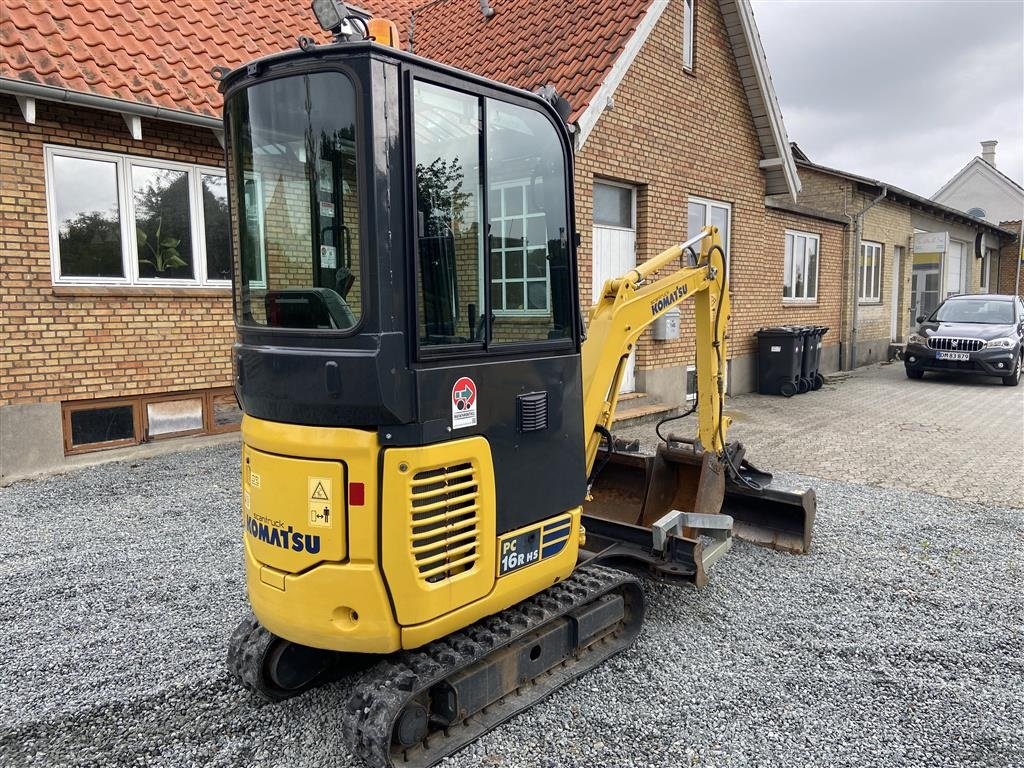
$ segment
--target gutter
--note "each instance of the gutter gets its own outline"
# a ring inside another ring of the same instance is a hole
[[[853,225],[853,240],[851,246],[851,284],[853,289],[852,298],[851,324],[849,336],[849,366],[844,370],[853,370],[856,366],[856,361],[859,308],[859,298],[861,283],[861,272],[859,268],[859,255],[863,218],[868,211],[887,197],[888,193],[888,186],[883,186],[880,194],[851,218]],[[882,277],[881,269],[879,279]]]
[[[224,130],[222,119],[192,112],[77,91],[65,88],[0,77],[0,93],[4,93],[47,101],[69,104],[74,106],[115,112],[125,115],[131,115],[172,122],[218,131]]]

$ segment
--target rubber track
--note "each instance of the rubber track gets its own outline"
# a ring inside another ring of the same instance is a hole
[[[342,718],[342,728],[354,753],[375,768],[394,765],[391,754],[392,729],[400,712],[416,695],[449,676],[546,623],[623,585],[640,583],[633,576],[615,569],[594,565],[586,565],[579,568],[566,580],[504,611],[413,651],[405,651],[373,667],[357,682]],[[432,743],[430,749],[435,758],[429,761],[413,760],[414,765],[432,765],[481,735],[477,731],[468,739],[456,738],[465,725],[457,725],[448,729],[452,740],[451,746],[445,745],[437,753]],[[546,692],[544,696],[593,668],[603,659],[599,658],[590,664],[581,663],[580,669]],[[525,706],[508,712],[507,716],[490,724],[488,730],[523,710]],[[642,602],[639,609],[642,618]]]

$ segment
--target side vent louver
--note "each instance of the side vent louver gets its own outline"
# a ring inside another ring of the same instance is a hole
[[[517,419],[519,432],[528,432],[542,430],[548,428],[548,393],[546,391],[522,394],[517,397]]]
[[[417,472],[410,482],[411,526],[411,548],[420,580],[433,584],[455,576],[472,568],[479,558],[479,485],[473,465],[468,462]]]

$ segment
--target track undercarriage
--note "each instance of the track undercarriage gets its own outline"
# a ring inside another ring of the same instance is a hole
[[[637,579],[625,572],[588,563],[578,568],[568,579],[519,604],[424,647],[386,657],[357,677],[352,695],[341,717],[352,749],[370,765],[425,768],[444,758],[632,644],[642,625],[645,601]],[[346,654],[318,651],[273,637],[252,618],[243,621],[232,637],[228,665],[243,685],[268,698],[281,699],[357,672],[359,660]]]

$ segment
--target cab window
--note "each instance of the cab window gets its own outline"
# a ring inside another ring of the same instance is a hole
[[[572,338],[573,310],[565,167],[562,144],[555,127],[537,110],[465,93],[418,80],[413,87],[417,263],[417,330],[420,348],[470,344],[488,348],[505,344],[568,339]]]

